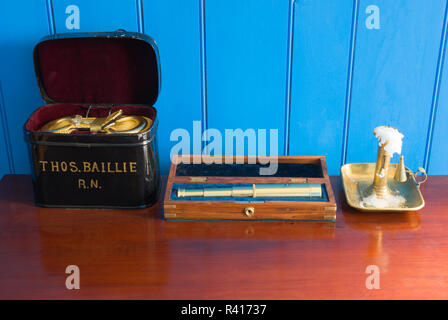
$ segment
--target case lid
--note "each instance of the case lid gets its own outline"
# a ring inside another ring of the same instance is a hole
[[[34,63],[38,83],[43,99],[48,103],[75,103],[98,104],[139,104],[152,105],[156,102],[160,88],[160,77],[159,58],[157,46],[152,38],[142,33],[131,33],[123,31],[108,33],[84,33],[58,34],[45,37],[34,47]]]

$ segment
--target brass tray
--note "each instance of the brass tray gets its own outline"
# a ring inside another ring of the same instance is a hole
[[[394,207],[376,208],[363,206],[361,194],[365,194],[364,191],[372,184],[376,163],[351,163],[341,166],[341,173],[345,195],[348,205],[358,210],[365,211],[385,212],[416,211],[424,207],[425,203],[419,188],[419,185],[427,180],[426,172],[421,167],[414,174],[409,168],[405,167],[407,177],[407,181],[403,183],[398,183],[393,177],[398,164],[390,164],[390,169],[388,175],[388,183],[390,188],[398,191],[406,200],[403,206],[398,208]],[[416,177],[420,172],[424,177],[421,181]]]

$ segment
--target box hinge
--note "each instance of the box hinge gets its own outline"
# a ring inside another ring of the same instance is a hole
[[[205,182],[207,181],[207,177],[190,177],[190,181],[193,182]]]
[[[166,219],[176,218],[176,214],[174,213],[165,213],[165,215],[164,215]]]
[[[337,207],[336,206],[332,207],[334,206],[328,206],[323,208],[325,209],[323,210],[328,211],[337,211]]]

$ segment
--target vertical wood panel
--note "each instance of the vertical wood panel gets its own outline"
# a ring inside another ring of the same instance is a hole
[[[0,1],[0,10],[2,14],[0,21],[0,28],[3,32],[0,38],[0,60],[2,64],[0,70],[0,80],[2,87],[4,107],[7,118],[15,173],[29,173],[29,160],[24,139],[23,126],[27,118],[35,109],[43,104],[37,86],[34,72],[32,52],[34,46],[40,38],[49,33],[45,1],[31,1],[24,3],[20,1]]]
[[[117,29],[124,29],[127,31],[138,31],[138,26],[136,1],[126,0],[97,0],[93,1],[89,0],[53,0],[53,9],[55,25],[57,33],[74,32],[86,32],[113,31]],[[66,13],[66,10],[69,5],[75,5],[79,8],[80,16],[80,20],[79,29],[68,29],[66,25],[66,20],[71,15]]]
[[[443,74],[441,86],[439,105],[438,106],[431,150],[429,161],[428,173],[433,174],[448,174],[448,98],[448,69],[445,57],[445,64],[443,70]]]
[[[423,6],[421,1],[415,0],[388,1],[384,0],[360,1],[355,60],[352,101],[347,151],[347,162],[374,162],[376,158],[377,141],[372,132],[377,125],[391,125],[401,130],[405,136],[403,143],[403,151],[406,165],[413,169],[423,164],[436,66],[445,6],[445,0],[437,0],[426,2]],[[380,8],[380,29],[366,29],[365,20],[370,14],[365,12],[367,7],[373,4]]]
[[[39,39],[50,32],[46,3],[52,3],[56,32],[110,31],[122,28],[131,31],[143,30],[155,38],[160,50],[162,73],[162,90],[156,106],[159,113],[159,144],[162,172],[166,173],[169,166],[169,152],[174,143],[169,138],[173,129],[182,128],[189,130],[192,138],[192,120],[208,120],[208,127],[221,129],[274,128],[279,130],[279,152],[282,153],[286,123],[285,105],[289,0],[258,0],[211,0],[172,1],[142,0],[142,8],[139,1],[128,0],[50,0],[28,2],[0,1],[0,28],[5,31],[0,38],[0,58],[5,62],[0,69],[0,79],[3,91],[3,111],[7,117],[13,161],[16,173],[29,173],[29,162],[22,130],[23,124],[32,111],[43,104],[37,88],[32,61],[32,48]],[[347,162],[374,162],[377,142],[372,133],[374,126],[385,124],[396,126],[405,134],[403,149],[406,165],[413,169],[423,164],[431,105],[446,0],[434,0],[424,4],[417,0],[360,0],[352,91],[347,138]],[[343,142],[344,104],[349,59],[350,31],[354,1],[296,0],[294,17],[289,148],[290,154],[326,154],[330,173],[338,175]],[[446,59],[443,69],[429,164],[431,174],[448,174],[447,164],[448,73]],[[207,92],[201,93],[201,66],[200,1],[205,3],[205,58]],[[77,5],[80,10],[80,29],[67,29],[66,20],[69,15],[65,11],[68,5]],[[371,4],[380,8],[380,29],[367,29],[365,22],[369,14],[365,10]],[[9,171],[5,138],[0,127],[0,174]],[[144,19],[140,22],[138,14],[142,10]],[[201,103],[207,106],[202,115]]]
[[[193,138],[193,121],[201,121],[201,88],[200,63],[199,2],[178,0],[163,2],[155,0],[143,0],[144,27],[145,33],[153,37],[158,45],[161,61],[162,88],[157,102],[154,106],[158,109],[159,125],[158,131],[159,153],[162,173],[167,173],[170,165],[169,155],[171,147],[177,143],[170,141],[170,133],[177,128],[183,128],[189,131],[191,138]]]
[[[217,128],[223,133],[225,128],[232,129],[240,128],[244,130],[249,128],[278,129],[279,143],[279,154],[283,151],[283,142],[285,122],[285,108],[286,56],[289,1],[256,0],[244,1],[237,0],[227,1],[206,1],[205,7],[206,13],[206,47],[208,124],[208,128]]]
[[[428,135],[429,140],[428,142],[430,149],[428,147],[429,156],[428,173],[433,174],[448,174],[448,103],[448,67],[446,53],[448,25],[447,16],[448,12],[445,10],[445,21],[443,37],[441,37],[441,46],[439,62],[440,66],[440,83],[439,87],[435,87],[433,100],[434,106],[434,115],[435,119],[432,137]],[[448,11],[448,2],[447,4],[447,9]]]
[[[4,143],[4,139],[3,132],[0,132],[0,177],[0,181],[5,173],[6,174],[10,173],[8,161],[8,159],[5,146]]]
[[[291,96],[290,139],[290,155],[326,155],[329,173],[333,175],[339,174],[344,118],[346,86],[349,60],[350,36],[353,8],[353,0],[336,1],[328,0],[307,1],[297,0],[295,6],[294,31]]]
[[[8,154],[7,147],[9,144],[9,135],[7,131],[6,115],[3,103],[3,97],[1,83],[0,81],[0,180],[4,174],[11,173],[10,163],[9,155]]]

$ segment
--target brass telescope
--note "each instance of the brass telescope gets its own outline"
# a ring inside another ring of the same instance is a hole
[[[259,197],[280,198],[296,197],[301,198],[309,198],[322,197],[322,189],[320,184],[316,183],[309,184],[253,184],[252,186],[244,187],[232,187],[212,188],[190,189],[177,189],[177,197],[251,197],[255,198]]]
[[[143,116],[123,115],[123,111],[121,109],[104,118],[98,117],[83,117],[79,115],[72,117],[64,117],[49,122],[42,127],[39,131],[63,134],[69,134],[75,131],[87,131],[91,133],[138,133],[143,132],[150,128],[152,120]]]

